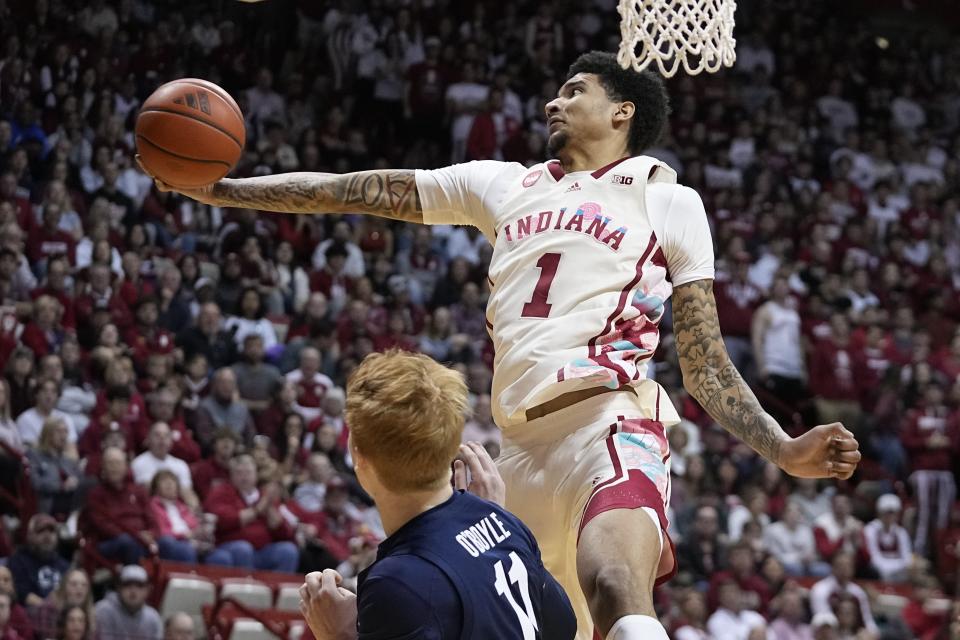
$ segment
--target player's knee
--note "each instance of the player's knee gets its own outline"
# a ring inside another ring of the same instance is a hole
[[[620,616],[632,614],[653,615],[654,611],[652,599],[652,585],[643,585],[634,569],[624,564],[611,564],[599,568],[582,584],[595,616],[601,611],[607,612],[614,620]]]

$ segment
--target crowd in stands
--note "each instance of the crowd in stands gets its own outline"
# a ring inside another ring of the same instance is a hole
[[[531,164],[545,159],[543,107],[556,93],[574,56],[588,49],[614,50],[620,41],[614,0],[497,3],[486,0],[274,0],[264,3],[183,3],[172,0],[0,0],[0,509],[0,640],[192,637],[188,616],[162,621],[148,601],[147,574],[136,565],[146,557],[291,572],[336,567],[348,580],[369,564],[383,533],[376,513],[352,474],[343,416],[345,379],[365,354],[392,348],[421,351],[464,372],[474,408],[463,435],[498,454],[500,437],[490,415],[491,347],[484,318],[490,245],[475,228],[415,227],[356,215],[283,215],[212,208],[158,189],[136,168],[133,128],[139,105],[161,82],[190,75],[219,83],[237,99],[247,120],[248,144],[234,175],[438,166],[483,158]],[[673,483],[670,533],[677,546],[681,575],[657,593],[659,612],[678,640],[960,639],[957,594],[960,511],[955,505],[960,423],[960,42],[924,11],[891,7],[896,33],[865,18],[863,3],[821,2],[742,0],[737,15],[738,61],[731,71],[669,80],[673,111],[668,133],[650,153],[669,163],[704,198],[716,245],[716,299],[729,353],[773,415],[791,432],[838,420],[857,434],[866,458],[851,482],[792,480],[728,436],[683,390],[666,314],[659,355],[649,373],[668,389],[684,420],[670,430]],[[899,612],[877,607],[877,588],[891,584],[911,589],[912,602]],[[107,596],[91,580],[97,567],[121,567]],[[26,473],[37,514],[27,518],[15,508]]]

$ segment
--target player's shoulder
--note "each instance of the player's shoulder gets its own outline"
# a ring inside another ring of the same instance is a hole
[[[691,187],[677,183],[653,182],[647,185],[646,194],[647,209],[661,210],[665,212],[697,212],[704,211],[703,201],[699,193]]]
[[[366,577],[366,582],[387,581],[412,587],[425,584],[433,580],[447,581],[446,574],[434,563],[415,553],[395,553],[382,558],[372,565]]]

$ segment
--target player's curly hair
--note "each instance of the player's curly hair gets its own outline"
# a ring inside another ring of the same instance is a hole
[[[631,154],[637,155],[658,142],[664,131],[670,111],[669,99],[663,82],[660,76],[649,70],[638,72],[631,69],[624,69],[618,64],[615,54],[598,51],[593,51],[581,54],[568,69],[568,78],[580,73],[597,74],[611,101],[628,101],[633,103],[636,109],[630,128],[628,138],[628,148]]]

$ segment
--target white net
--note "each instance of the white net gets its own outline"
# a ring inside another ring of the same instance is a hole
[[[695,75],[703,71],[716,72],[722,66],[732,66],[735,60],[734,15],[736,8],[736,0],[619,0],[622,40],[617,59],[624,68],[632,67],[639,72],[655,61],[662,75],[671,78],[682,65],[688,74]]]

